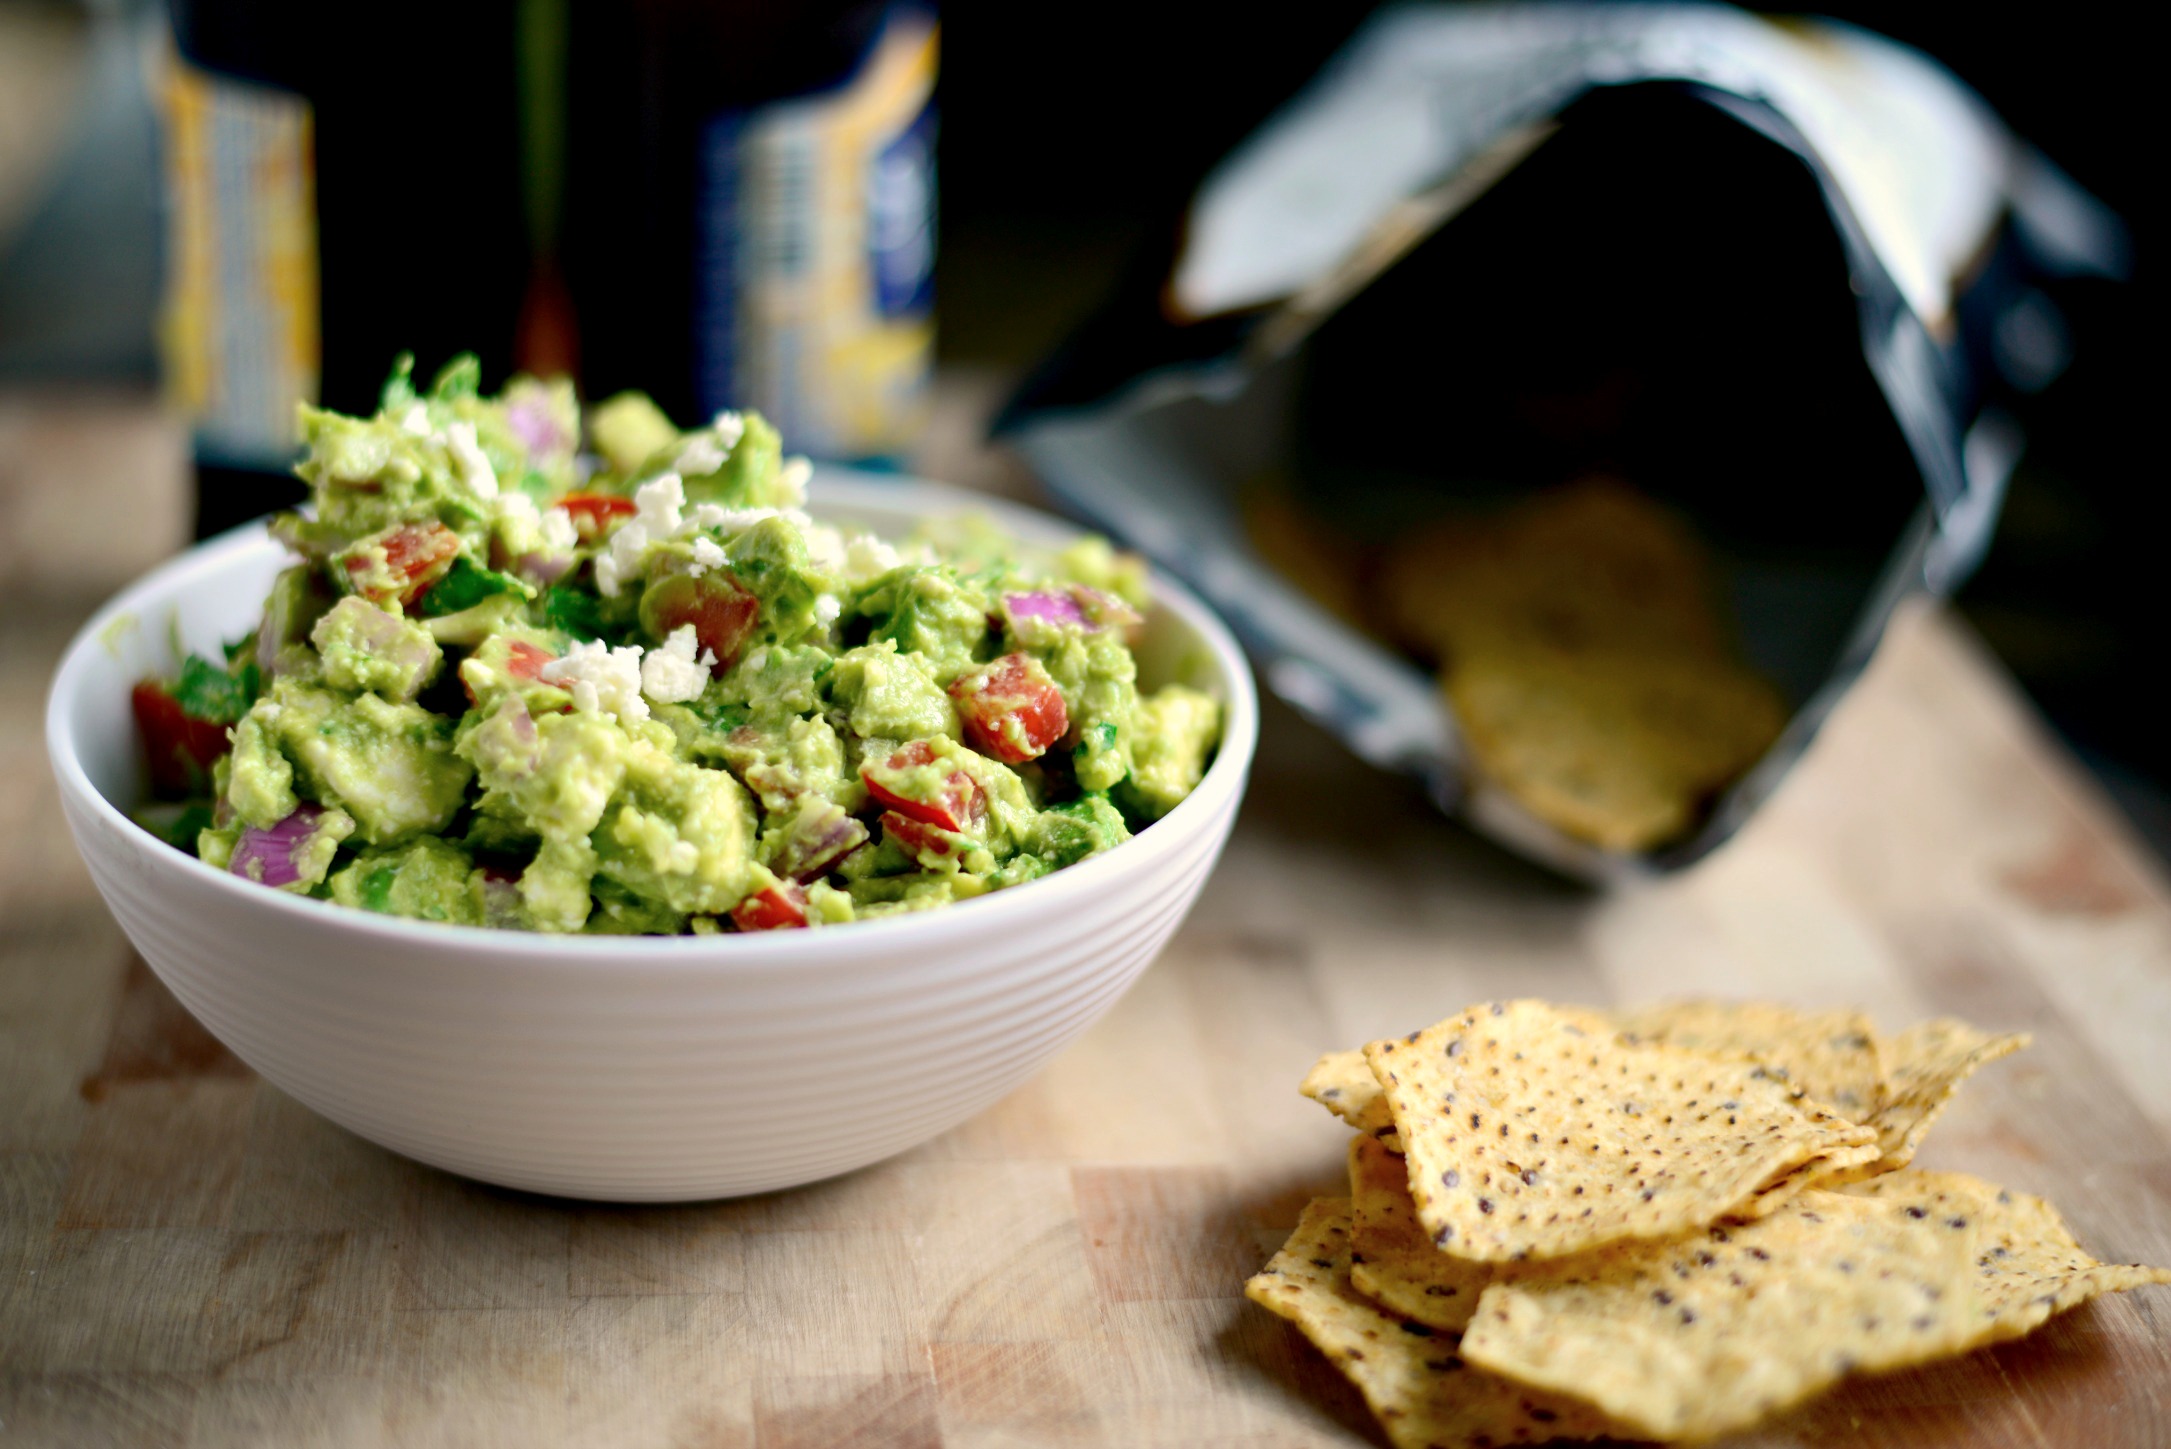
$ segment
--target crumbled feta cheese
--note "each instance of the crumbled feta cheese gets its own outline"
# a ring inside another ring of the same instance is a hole
[[[804,530],[804,537],[810,561],[822,571],[833,574],[842,573],[845,561],[845,546],[841,531],[827,524],[813,524]]]
[[[678,474],[668,471],[635,491],[636,514],[611,533],[606,550],[596,558],[595,576],[598,589],[605,597],[618,598],[625,580],[639,576],[643,554],[653,541],[672,538],[681,528],[684,497],[682,480]]]
[[[788,511],[765,507],[728,510],[718,526],[719,531],[727,535],[737,535],[769,519],[790,517]]]
[[[594,576],[598,590],[604,597],[615,598],[620,597],[624,578],[629,575],[637,575],[640,555],[649,542],[646,529],[637,522],[628,522],[620,526],[611,536],[608,545],[594,560]]]
[[[805,505],[807,485],[811,478],[812,466],[810,460],[803,456],[794,456],[784,460],[778,478],[779,485],[789,506],[797,508]]]
[[[710,434],[698,433],[693,435],[679,454],[673,465],[677,472],[685,476],[700,476],[714,473],[723,467],[727,454]]]
[[[550,553],[557,554],[569,552],[579,543],[577,529],[568,510],[559,505],[542,512],[540,520],[541,537]]]
[[[541,517],[533,499],[517,489],[500,493],[492,508],[493,524],[498,543],[506,555],[517,558],[547,551]]]
[[[443,440],[462,483],[478,499],[493,500],[498,497],[499,485],[492,465],[478,444],[475,425],[467,420],[447,424],[443,434]]]
[[[525,493],[514,491],[501,494],[496,500],[494,513],[502,528],[524,534],[540,527],[540,520],[534,500]]]
[[[871,534],[859,534],[847,543],[840,571],[848,584],[856,587],[870,582],[900,565],[901,559],[896,549]]]
[[[428,437],[434,432],[430,424],[426,407],[418,402],[409,406],[402,415],[400,425],[404,431],[415,436]]]
[[[817,597],[813,611],[816,619],[824,628],[836,622],[841,612],[841,603],[837,596],[824,592]]]
[[[767,519],[786,515],[776,508],[756,508],[734,509],[711,503],[695,504],[686,525],[687,530],[714,531],[727,535],[735,535]]]
[[[578,545],[578,534],[569,513],[561,506],[541,511],[530,496],[516,489],[500,493],[494,504],[494,520],[497,537],[506,554],[518,560],[537,562],[548,560],[566,561]]]
[[[697,698],[710,678],[710,667],[714,662],[713,652],[699,648],[694,625],[686,624],[673,631],[663,644],[647,651],[641,662],[641,690],[648,698],[660,703],[685,702]]]
[[[725,552],[715,541],[705,536],[695,536],[692,546],[693,563],[688,573],[698,578],[709,570],[723,568],[728,560]]]
[[[766,664],[768,657],[768,649],[764,647],[757,650],[744,661],[747,669],[751,672],[758,673]]]
[[[744,418],[740,412],[726,409],[715,414],[709,428],[716,436],[719,446],[728,452],[736,447],[744,433]]]
[[[564,655],[543,665],[537,676],[542,682],[565,687],[572,696],[575,709],[586,714],[612,714],[623,724],[649,719],[648,703],[641,697],[643,678],[641,646],[631,645],[612,648],[599,641],[575,642]]]
[[[685,499],[681,476],[674,472],[666,472],[638,488],[635,493],[636,520],[648,526],[655,537],[669,537],[679,528]]]

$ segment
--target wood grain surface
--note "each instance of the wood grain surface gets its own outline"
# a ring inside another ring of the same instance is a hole
[[[2161,874],[1962,629],[1936,612],[1911,616],[1780,796],[1738,841],[1683,877],[1602,897],[1561,884],[1475,840],[1286,712],[1270,709],[1251,796],[1223,864],[1175,944],[1108,1018],[1032,1083],[966,1126],[892,1162],[792,1193],[681,1207],[624,1208],[539,1199],[465,1183],[359,1142],[260,1082],[185,1014],[129,950],[72,854],[45,766],[37,719],[50,667],[91,590],[0,582],[0,1442],[3,1446],[653,1446],[657,1449],[1377,1444],[1363,1407],[1299,1338],[1239,1295],[1311,1195],[1339,1190],[1345,1130],[1294,1090],[1317,1052],[1425,1024],[1470,1001],[1513,993],[1592,1003],[1707,993],[1866,1007],[1888,1030],[1937,1012],[2036,1034],[2032,1050],[1985,1070],[1934,1133],[1921,1159],[2049,1195],[2099,1256],[2171,1263],[2171,894]],[[1732,1446],[2134,1446],[2171,1444],[2171,1290],[2150,1289],[2064,1315],[2031,1339],[1925,1370],[1861,1381]]]

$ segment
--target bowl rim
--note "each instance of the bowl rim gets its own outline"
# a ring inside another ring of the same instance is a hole
[[[50,764],[62,794],[110,828],[156,871],[177,869],[200,888],[225,893],[239,910],[264,910],[382,942],[567,962],[618,960],[631,951],[662,965],[705,970],[788,961],[801,970],[825,957],[856,965],[853,943],[926,950],[948,937],[981,936],[1025,915],[1054,916],[1107,882],[1148,869],[1211,826],[1225,804],[1231,814],[1239,805],[1258,737],[1258,701],[1247,659],[1225,624],[1194,594],[1157,567],[1148,573],[1155,606],[1168,608],[1210,654],[1223,679],[1223,738],[1200,784],[1163,819],[1116,848],[1032,881],[931,910],[849,923],[849,929],[669,936],[584,935],[502,930],[384,916],[257,885],[212,867],[151,835],[101,793],[84,769],[68,720],[97,650],[121,622],[175,606],[150,602],[273,544],[260,518],[190,547],[128,584],[96,610],[69,640],[49,687],[43,718]],[[809,512],[864,510],[934,517],[979,513],[1028,541],[1054,542],[1088,535],[1092,530],[1027,505],[919,478],[823,466],[810,489]]]

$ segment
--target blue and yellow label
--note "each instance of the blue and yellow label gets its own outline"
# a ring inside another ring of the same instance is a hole
[[[167,252],[159,337],[169,398],[193,422],[199,455],[239,466],[283,467],[295,451],[295,400],[317,400],[320,380],[319,279],[312,111],[302,97],[206,72],[168,51],[158,89],[163,125]]]
[[[704,410],[753,407],[771,418],[794,444],[818,456],[845,459],[895,457],[914,439],[923,421],[933,344],[934,122],[932,99],[938,52],[938,27],[918,10],[899,9],[852,77],[831,91],[713,117],[703,131],[697,164],[694,332],[695,391]]]

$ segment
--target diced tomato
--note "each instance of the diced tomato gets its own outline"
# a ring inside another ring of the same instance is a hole
[[[391,570],[407,579],[407,586],[399,592],[402,605],[412,604],[449,570],[461,547],[458,535],[442,524],[432,523],[397,529],[383,542],[387,563]]]
[[[885,837],[897,845],[923,867],[937,868],[944,863],[957,861],[973,843],[970,838],[903,814],[895,810],[888,810],[880,818],[879,823]]]
[[[616,520],[633,516],[638,508],[632,499],[618,496],[592,493],[575,493],[559,501],[556,506],[564,508],[572,519],[576,533],[583,543],[592,543],[606,532]]]
[[[231,749],[227,725],[192,718],[162,686],[148,679],[136,685],[131,694],[132,711],[148,756],[149,772],[154,793],[171,798],[206,792],[210,767]]]
[[[557,656],[537,645],[526,641],[514,641],[509,645],[506,669],[508,674],[515,678],[530,681],[538,680],[542,667],[556,660]]]
[[[505,672],[513,678],[533,682],[539,680],[540,672],[545,665],[556,660],[557,656],[537,645],[526,641],[514,641],[509,644]],[[462,675],[462,687],[472,708],[478,701],[473,689]]]
[[[883,761],[867,761],[861,765],[861,776],[870,793],[882,804],[903,815],[949,831],[962,832],[986,817],[986,803],[977,782],[956,767],[940,767],[932,745],[918,740],[900,748]],[[931,790],[927,788],[929,766],[938,766]]]
[[[958,679],[948,691],[958,705],[969,743],[1006,763],[1017,764],[1036,759],[1063,736],[1068,728],[1067,710],[1060,692],[1040,662],[1028,654],[1012,652]]]
[[[758,931],[804,927],[806,923],[806,892],[796,881],[785,880],[746,897],[729,915],[740,931]]]
[[[759,626],[760,607],[758,599],[726,574],[714,570],[697,575],[685,571],[664,573],[651,581],[643,595],[640,606],[641,623],[658,638],[665,638],[684,625],[692,624],[699,649],[713,653],[712,674],[719,678],[736,662]]]
[[[449,570],[461,547],[458,535],[440,523],[433,523],[402,526],[391,531],[381,540],[387,578],[378,575],[373,558],[350,552],[344,562],[358,593],[381,605],[396,602],[404,609],[409,608]]]

